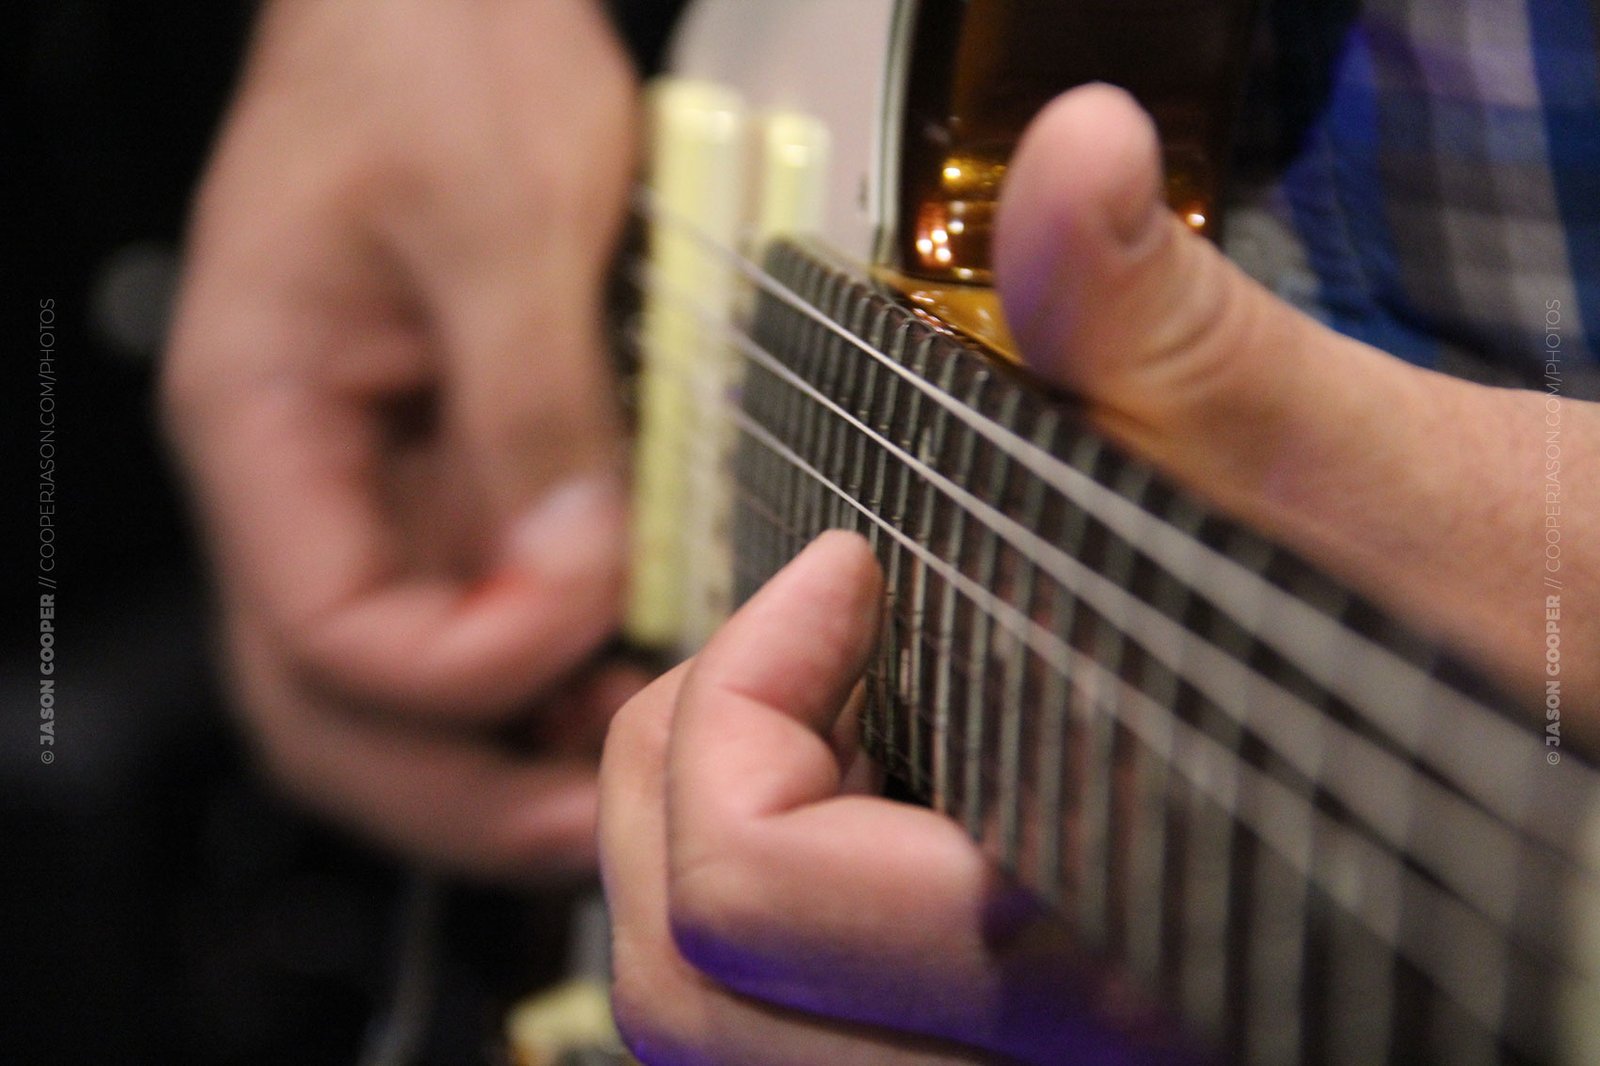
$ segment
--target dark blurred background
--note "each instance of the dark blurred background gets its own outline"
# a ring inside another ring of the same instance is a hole
[[[20,83],[11,216],[21,235],[11,246],[26,337],[10,360],[5,463],[10,534],[1,645],[5,733],[0,755],[4,904],[0,943],[13,990],[0,1014],[0,1059],[17,1063],[353,1063],[390,996],[409,874],[396,863],[297,813],[257,776],[221,699],[211,656],[206,587],[179,493],[163,455],[152,413],[153,386],[189,197],[230,91],[254,12],[250,3],[35,0],[25,5],[9,68]],[[420,1034],[419,1062],[491,1062],[504,999],[548,979],[563,954],[560,903],[444,885],[434,995]],[[40,300],[55,300],[57,435],[56,742],[47,765],[40,745],[37,544],[38,375],[34,341]],[[615,3],[642,64],[653,61],[674,3]]]

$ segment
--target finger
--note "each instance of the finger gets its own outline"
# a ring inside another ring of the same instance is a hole
[[[442,414],[461,434],[476,481],[484,487],[491,512],[510,524],[575,475],[618,472],[622,423],[603,325],[605,282],[625,211],[636,143],[634,74],[602,11],[588,0],[560,0],[539,10],[510,9],[476,25],[478,32],[449,43],[460,53],[445,66],[458,78],[466,70],[483,85],[462,90],[481,106],[449,115],[452,128],[440,138],[479,158],[472,187],[420,206],[392,229],[434,307],[451,379]],[[531,35],[544,37],[547,47],[531,51],[523,43]],[[519,91],[508,93],[499,84],[509,80]]]
[[[860,796],[839,796],[841,768],[826,735],[862,669],[876,632],[881,580],[866,542],[843,533],[824,535],[758,594],[708,645],[685,680],[672,730],[667,785],[670,855],[669,911],[673,934],[684,958],[741,993],[863,1024],[887,1026],[1037,1059],[1073,1049],[1087,1053],[1113,1046],[1106,1032],[1086,1020],[1090,997],[1083,962],[1034,903],[1004,882],[957,826],[929,811]]]
[[[309,679],[348,699],[420,717],[492,720],[527,711],[535,695],[582,664],[614,631],[623,578],[620,548],[626,511],[621,490],[609,477],[558,487],[524,523],[517,553],[480,576],[418,573],[390,566],[373,568],[373,579],[311,611],[285,635],[295,657],[307,665]],[[266,567],[291,565],[281,557]]]
[[[667,895],[667,833],[664,807],[666,756],[673,709],[687,669],[681,666],[636,697],[615,719],[601,768],[601,864],[613,926],[614,1013],[631,1049],[645,1064],[684,1063],[765,1066],[769,1064],[955,1064],[989,1060],[976,1052],[864,1026],[836,1022],[761,1003],[735,994],[697,971],[675,952],[668,920]]]
[[[1157,137],[1150,121],[1121,90],[1093,85],[1062,96],[1030,127],[1011,165],[998,221],[995,267],[1011,324],[1030,363],[1086,400],[1090,417],[1103,431],[1244,522],[1309,555],[1354,586],[1516,677],[1539,667],[1536,625],[1505,641],[1503,619],[1539,586],[1540,552],[1505,553],[1505,544],[1538,544],[1539,507],[1505,507],[1539,477],[1539,448],[1512,446],[1533,432],[1532,396],[1475,386],[1416,368],[1316,324],[1249,279],[1164,209]]]
[[[604,658],[544,693],[539,711],[528,719],[519,738],[532,750],[553,755],[581,756],[598,760],[612,719],[617,711],[655,679],[658,673],[633,662]]]
[[[534,690],[578,665],[616,624],[625,514],[615,451],[618,424],[599,337],[600,273],[624,198],[632,79],[600,12],[584,0],[496,6],[466,16],[420,10],[384,22],[310,10],[268,20],[199,203],[165,384],[170,424],[196,481],[230,587],[253,601],[286,656],[306,669],[306,679],[352,701],[426,715],[501,719],[522,711]],[[431,396],[420,448],[397,446],[390,424],[397,404]]]
[[[1373,442],[1373,389],[1392,394],[1402,403],[1414,390],[1414,372],[1387,356],[1319,327],[1244,277],[1207,242],[1189,233],[1163,206],[1158,142],[1152,122],[1123,91],[1106,86],[1088,86],[1058,98],[1030,128],[1013,160],[1000,219],[996,264],[1009,316],[1031,364],[1087,400],[1094,420],[1131,447],[1215,497],[1271,497],[1282,491],[1286,464],[1296,474],[1313,474],[1311,460]]]
[[[843,794],[882,795],[886,776],[884,770],[873,761],[863,744],[862,731],[862,717],[866,708],[865,684],[858,684],[852,691],[829,736],[830,749],[840,770],[839,792]]]
[[[670,801],[688,822],[703,824],[707,817],[744,819],[757,818],[838,793],[840,766],[830,739],[837,719],[862,676],[877,630],[884,581],[869,547],[858,535],[825,532],[739,612],[737,621],[715,636],[698,657],[696,669],[688,679],[674,756],[689,781],[705,763],[721,767],[730,775],[745,775],[747,783],[733,796],[714,797],[691,787],[674,787]],[[760,706],[782,708],[786,713],[740,718],[741,731],[723,734],[703,720],[725,715],[723,694]],[[786,754],[781,766],[768,773],[762,763],[775,750]],[[675,861],[696,862],[699,856],[675,849]],[[748,806],[729,806],[734,799]],[[703,813],[702,804],[715,804]]]
[[[427,343],[413,333],[407,294],[388,288],[383,267],[356,250],[370,247],[348,232],[350,221],[313,215],[305,233],[287,224],[275,234],[301,250],[287,265],[261,251],[225,218],[200,225],[165,380],[169,422],[190,468],[229,587],[252,603],[287,659],[304,667],[308,681],[355,702],[429,715],[494,718],[524,710],[532,692],[580,662],[612,629],[621,580],[618,548],[624,516],[621,490],[606,476],[550,493],[505,550],[481,549],[473,569],[418,566],[414,532],[384,499],[385,468],[393,458],[383,434],[382,405],[426,376]],[[483,525],[470,506],[453,507],[446,496],[429,505],[448,511],[466,539]]]
[[[594,869],[597,792],[594,762],[574,757],[531,758],[515,755],[482,737],[420,729],[349,713],[340,706],[309,702],[292,677],[274,668],[258,628],[243,622],[234,625],[235,662],[245,711],[257,726],[251,734],[278,781],[308,805],[404,855],[491,881],[518,884],[564,881],[590,875]]]

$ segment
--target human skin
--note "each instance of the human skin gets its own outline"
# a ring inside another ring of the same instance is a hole
[[[614,720],[602,767],[602,868],[614,920],[615,1008],[628,1042],[646,1063],[773,1064],[1103,1060],[1105,1027],[1141,1030],[1150,1059],[1172,1052],[1158,1021],[1075,955],[1071,928],[1027,907],[954,824],[931,812],[867,795],[861,757],[849,741],[850,703],[877,632],[881,578],[867,543],[848,533],[823,536],[732,619],[697,657],[637,695]],[[1058,99],[1031,127],[1009,171],[997,233],[998,280],[1016,338],[1033,368],[1081,396],[1099,428],[1227,511],[1301,551],[1401,615],[1462,650],[1523,695],[1544,693],[1544,396],[1479,387],[1415,368],[1327,330],[1277,301],[1169,216],[1161,203],[1157,143],[1150,122],[1122,92],[1094,85]],[[1600,465],[1600,407],[1563,402],[1566,479],[1563,668],[1567,736],[1593,744],[1600,686],[1600,537],[1600,500],[1593,488]]]
[[[616,417],[598,326],[601,283],[631,169],[633,83],[608,29],[585,1],[277,0],[265,9],[242,88],[198,202],[163,386],[166,418],[215,558],[233,688],[264,762],[304,802],[414,858],[449,869],[523,882],[584,871],[592,861],[596,797],[589,751],[623,682],[590,665],[616,621],[623,521]],[[611,731],[603,773],[602,838],[616,929],[618,1018],[650,1062],[964,1062],[996,1053],[1044,1062],[1093,1056],[1104,989],[1071,952],[1071,933],[1028,908],[949,822],[869,797],[841,715],[872,637],[878,577],[862,544],[830,536],[686,666],[633,700]],[[1012,166],[996,251],[1011,324],[1033,366],[1083,396],[1100,428],[1234,515],[1297,548],[1413,621],[1474,655],[1514,688],[1543,690],[1542,398],[1452,382],[1330,333],[1272,300],[1160,211],[1154,140],[1144,119],[1117,93],[1089,88],[1045,113]],[[1564,661],[1569,731],[1591,736],[1600,660],[1575,652]],[[1567,469],[1594,470],[1600,446],[1595,407],[1567,401],[1563,412]],[[1564,561],[1568,603],[1600,604],[1596,545],[1571,538]],[[1573,477],[1565,529],[1597,529],[1593,478]],[[1600,648],[1600,612],[1576,610],[1564,624],[1569,649]]]
[[[620,420],[600,325],[603,282],[625,205],[634,145],[634,74],[592,0],[490,0],[445,4],[406,0],[277,0],[264,7],[239,91],[196,201],[162,393],[167,430],[190,483],[215,569],[232,686],[253,743],[275,779],[309,805],[416,860],[459,872],[524,883],[593,870],[596,760],[608,713],[632,690],[591,662],[618,623],[625,522]]]

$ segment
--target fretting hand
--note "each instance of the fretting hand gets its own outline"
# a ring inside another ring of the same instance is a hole
[[[602,769],[602,861],[615,923],[617,1015],[635,1050],[649,1063],[781,1064],[991,1061],[997,1055],[1041,1063],[1104,1062],[1104,1026],[1143,1033],[1148,1058],[1168,1053],[1147,1011],[1073,955],[1071,931],[1034,912],[992,870],[958,828],[935,814],[863,795],[864,768],[849,739],[850,700],[876,633],[881,579],[866,544],[847,534],[828,534],[774,580],[697,657],[632,700],[614,723]],[[1543,396],[1469,386],[1410,366],[1325,329],[1269,296],[1171,218],[1159,200],[1158,152],[1151,124],[1123,93],[1092,86],[1066,95],[1034,123],[1010,170],[1000,221],[997,268],[1012,325],[1031,364],[1083,397],[1098,428],[1233,514],[1307,554],[1386,605],[1466,649],[1519,689],[1543,692]],[[1600,691],[1600,654],[1566,658],[1568,726],[1591,735]],[[1571,538],[1563,559],[1570,603],[1600,603],[1600,540]],[[1568,469],[1600,465],[1600,409],[1567,401],[1564,413]],[[1600,649],[1600,616],[1572,616],[1565,631],[1569,649]],[[1600,498],[1570,500],[1566,529],[1600,530]]]

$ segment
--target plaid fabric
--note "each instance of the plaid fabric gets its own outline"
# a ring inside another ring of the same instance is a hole
[[[1600,396],[1600,30],[1600,0],[1271,0],[1247,96],[1227,250],[1263,281],[1339,330],[1417,363],[1485,379],[1540,385],[1551,347],[1558,349],[1565,394]]]

